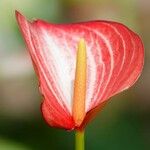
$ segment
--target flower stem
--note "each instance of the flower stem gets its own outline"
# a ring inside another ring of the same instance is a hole
[[[75,150],[84,150],[84,130],[77,130],[75,134]]]

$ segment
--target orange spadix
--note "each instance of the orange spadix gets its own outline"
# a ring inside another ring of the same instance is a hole
[[[84,39],[80,39],[79,44],[78,42],[78,47],[76,61],[76,69],[75,76],[74,87],[73,104],[73,118],[77,127],[80,126],[85,116],[85,107],[86,91],[86,70],[87,66],[86,55],[86,46],[85,41]]]

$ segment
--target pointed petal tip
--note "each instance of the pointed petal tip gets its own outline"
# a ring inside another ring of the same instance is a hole
[[[26,18],[19,12],[20,11],[15,10],[15,13],[17,21],[20,22],[18,21]]]
[[[17,18],[19,15],[21,15],[19,11],[17,10],[15,10],[15,14]]]
[[[31,22],[23,15],[17,10],[15,10],[15,13],[16,19],[19,25],[21,25],[25,23],[25,22],[28,23],[33,23]]]
[[[25,28],[29,22],[19,11],[15,10],[16,19],[19,26],[22,32],[24,32],[22,31],[26,29]]]

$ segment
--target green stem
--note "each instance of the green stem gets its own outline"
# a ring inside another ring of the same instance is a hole
[[[75,150],[84,150],[84,130],[77,130],[75,134]]]

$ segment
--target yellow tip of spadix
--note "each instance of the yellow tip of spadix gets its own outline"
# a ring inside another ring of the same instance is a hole
[[[81,38],[78,44],[77,56],[76,61],[76,69],[75,76],[74,87],[73,104],[73,116],[75,123],[76,126],[80,126],[83,121],[83,120],[85,116],[85,107],[86,91],[86,69],[87,65],[86,60],[86,47],[85,40]]]

